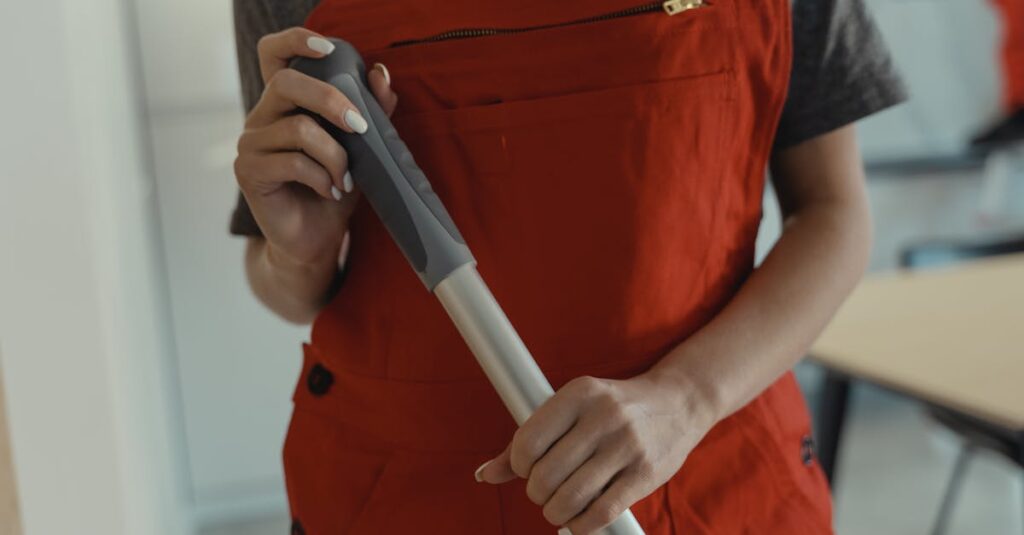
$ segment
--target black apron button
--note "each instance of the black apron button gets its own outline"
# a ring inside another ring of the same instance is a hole
[[[330,389],[334,381],[333,374],[318,362],[310,370],[307,376],[307,388],[313,395],[318,397],[326,394]]]
[[[298,519],[293,519],[291,526],[291,535],[305,535],[305,531]]]
[[[807,435],[802,438],[801,447],[801,459],[804,465],[812,465],[814,458],[814,439],[809,435]]]

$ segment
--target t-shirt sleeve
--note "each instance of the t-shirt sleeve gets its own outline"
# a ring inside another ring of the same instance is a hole
[[[246,114],[252,110],[261,97],[264,86],[258,63],[257,44],[264,35],[280,31],[286,28],[302,24],[308,13],[315,6],[316,0],[234,0],[233,7],[236,47],[243,103]],[[235,208],[232,214],[229,227],[232,234],[244,236],[260,236],[262,233],[250,210],[245,198],[239,192]]]
[[[793,64],[789,91],[776,136],[775,151],[784,149],[837,129],[904,101],[907,97],[905,88],[893,64],[890,54],[876,25],[863,0],[793,0]]]

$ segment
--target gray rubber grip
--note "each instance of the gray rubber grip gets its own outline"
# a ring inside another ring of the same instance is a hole
[[[475,261],[454,223],[389,119],[368,89],[364,62],[353,46],[341,39],[330,39],[336,48],[330,55],[320,59],[298,58],[292,61],[291,68],[331,84],[345,94],[359,110],[368,123],[368,130],[363,134],[347,133],[326,120],[309,112],[346,150],[353,179],[425,285],[431,291],[455,269]]]

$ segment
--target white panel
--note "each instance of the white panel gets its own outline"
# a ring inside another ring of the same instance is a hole
[[[151,187],[140,142],[141,117],[129,36],[125,30],[125,4],[117,0],[0,3],[0,45],[8,52],[8,76],[0,87],[0,148],[0,186],[0,335],[13,449],[26,535],[115,535],[126,534],[179,535],[189,529],[180,509],[183,498],[174,465],[172,425],[162,367],[165,351],[159,263],[156,253]]]
[[[151,109],[232,105],[237,101],[239,90],[230,0],[134,0],[137,5],[139,28],[143,43],[142,51],[146,88]]]
[[[242,112],[231,109],[221,112],[162,114],[152,117],[160,208],[168,266],[190,466],[197,507],[207,511],[221,506],[244,509],[236,503],[250,498],[265,504],[268,492],[277,498],[279,509],[284,506],[280,450],[291,408],[290,397],[301,362],[301,343],[309,329],[289,326],[262,307],[250,293],[243,271],[243,239],[228,236],[228,221],[237,190],[232,171],[235,141],[241,129]]]

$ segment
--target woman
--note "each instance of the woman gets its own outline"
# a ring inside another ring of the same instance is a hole
[[[874,28],[858,0],[778,0],[518,2],[322,0],[314,6],[293,2],[236,2],[241,70],[249,113],[235,169],[242,194],[231,229],[250,238],[245,265],[252,288],[265,304],[288,321],[314,322],[283,457],[295,533],[546,533],[562,529],[578,535],[595,533],[629,507],[648,533],[830,533],[829,491],[811,452],[809,416],[790,370],[862,274],[869,251],[869,217],[852,122],[898,101],[902,94]],[[314,122],[293,112],[299,106],[352,133],[366,126],[345,95],[285,67],[292,56],[322,57],[333,49],[321,36],[339,36],[353,43],[372,67],[368,82],[434,186],[479,261],[479,269],[558,392],[518,431],[455,330],[352,187],[343,150]],[[786,219],[784,234],[762,266],[752,269],[768,161]]]

